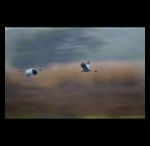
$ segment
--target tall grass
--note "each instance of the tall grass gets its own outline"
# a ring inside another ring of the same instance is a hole
[[[5,116],[8,118],[20,118],[27,117],[31,118],[48,117],[52,118],[59,117],[72,117],[95,118],[100,117],[105,118],[122,117],[141,117],[143,118],[145,114],[145,93],[144,89],[145,79],[145,69],[144,62],[130,61],[105,61],[101,62],[91,62],[91,69],[95,69],[99,72],[93,72],[83,73],[85,72],[73,73],[76,71],[81,71],[80,62],[61,64],[54,64],[43,69],[38,75],[27,78],[25,73],[21,73],[17,72],[21,69],[10,66],[6,64],[5,69]]]
[[[97,72],[90,72],[86,73],[82,72],[74,73],[76,71],[80,71],[81,69],[80,64],[79,62],[75,63],[61,64],[55,64],[42,69],[44,70],[41,72],[36,76],[34,76],[29,78],[28,79],[24,73],[19,73],[17,68],[6,66],[5,79],[5,83],[8,84],[16,84],[30,86],[47,87],[68,86],[90,86],[97,85],[118,84],[124,84],[122,85],[131,84],[135,84],[144,83],[145,76],[144,75],[144,71],[142,67],[145,64],[142,62],[124,61],[120,62],[111,61],[105,61],[101,62],[92,62],[91,67],[91,69],[95,69],[99,71]]]

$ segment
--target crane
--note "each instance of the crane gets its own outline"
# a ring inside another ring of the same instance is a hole
[[[26,76],[29,77],[32,75],[36,76],[38,73],[38,71],[42,71],[42,69],[39,69],[31,68],[29,69],[28,69],[21,71],[18,72],[25,72]]]
[[[91,70],[90,67],[90,61],[85,62],[87,63],[82,62],[81,64],[82,70],[81,68],[80,72],[99,72],[96,70]],[[78,72],[73,72],[76,73]]]

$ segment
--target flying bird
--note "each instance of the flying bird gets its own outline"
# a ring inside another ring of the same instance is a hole
[[[82,70],[81,68],[80,72],[99,72],[96,70],[91,70],[90,67],[90,61],[85,62],[87,63],[82,62],[81,64]],[[73,72],[76,73],[78,72]]]
[[[42,69],[29,68],[31,69],[27,69],[23,71],[18,71],[21,72],[25,72],[26,76],[29,77],[32,75],[36,76],[38,73],[38,71],[42,71]]]

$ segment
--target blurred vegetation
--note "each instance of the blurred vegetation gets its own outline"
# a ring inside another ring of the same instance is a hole
[[[140,29],[136,28],[132,29],[128,28],[107,29],[77,28],[28,28],[29,29],[23,28],[10,28],[5,30],[5,115],[6,118],[87,118],[145,118],[145,29]],[[73,72],[81,70],[80,63],[87,60],[91,60],[91,69],[98,70],[98,72],[78,73]],[[31,67],[43,69],[38,75],[27,78],[25,73],[17,72],[22,69],[26,69]]]
[[[17,72],[18,68],[11,67],[6,64],[5,87],[5,114],[6,118],[140,118],[145,118],[145,73],[143,68],[144,62],[122,61],[116,62],[118,61],[104,61],[102,62],[92,62],[91,67],[93,69],[97,69],[99,72],[79,73],[74,74],[74,71],[79,71],[80,67],[79,62],[73,63],[56,64],[45,68],[36,77],[27,78],[25,74]]]

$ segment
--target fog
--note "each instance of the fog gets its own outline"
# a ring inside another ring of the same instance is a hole
[[[10,63],[15,66],[22,68],[32,66],[46,66],[52,63],[70,62],[88,60],[98,61],[105,60],[145,60],[145,28],[108,28],[110,29],[104,28],[44,28],[46,29],[40,28],[22,28],[16,29],[10,28],[6,29],[5,40],[5,58],[6,62]]]
[[[5,30],[5,117],[8,118],[76,118],[120,118],[145,118],[145,28],[114,28],[90,28],[86,27],[76,28],[59,28],[55,27],[51,28],[38,28],[34,27],[28,28],[15,28],[7,27]],[[19,70],[24,70],[30,68],[41,68],[42,70],[35,76],[27,77],[24,72],[19,73]],[[97,70],[99,72],[80,72],[81,68],[80,63],[90,60],[90,68],[93,70]]]

